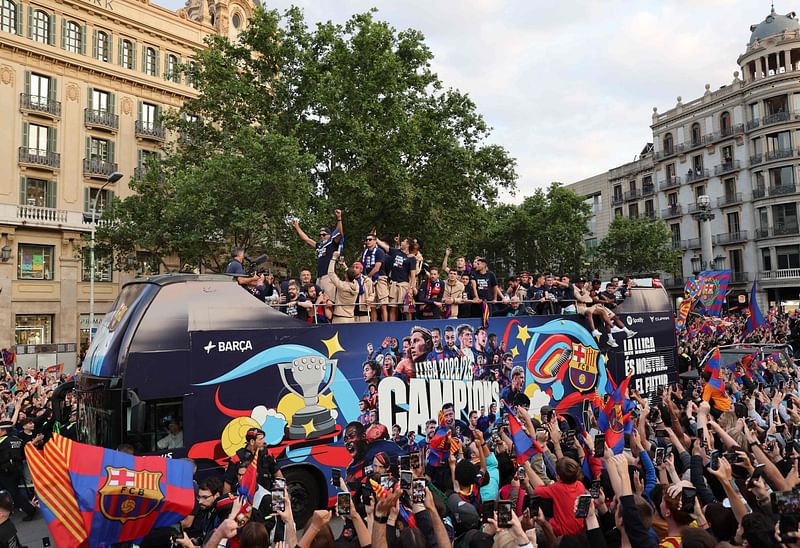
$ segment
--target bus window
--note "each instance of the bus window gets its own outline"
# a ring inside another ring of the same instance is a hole
[[[153,400],[145,403],[145,418],[143,431],[133,431],[131,420],[131,409],[127,408],[127,416],[126,427],[128,443],[134,446],[136,453],[168,452],[184,446],[183,438],[182,399]]]
[[[83,393],[79,399],[79,430],[78,439],[82,442],[94,445],[115,448],[118,444],[118,432],[114,426],[120,424],[115,416],[119,408],[119,391],[113,390],[92,390]]]

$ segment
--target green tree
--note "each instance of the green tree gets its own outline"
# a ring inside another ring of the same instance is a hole
[[[505,270],[517,272],[524,270],[573,274],[584,271],[586,252],[584,245],[584,236],[591,213],[591,209],[582,196],[553,182],[547,190],[539,189],[518,205],[502,204],[491,211],[492,222],[486,239],[482,241],[482,247],[487,250],[487,254],[503,258]]]
[[[467,95],[447,88],[429,67],[433,56],[419,31],[398,31],[373,17],[373,12],[353,16],[345,24],[323,23],[310,30],[298,8],[292,8],[283,13],[258,9],[236,45],[219,36],[210,37],[187,70],[200,95],[164,118],[167,127],[183,136],[171,147],[167,160],[144,182],[132,186],[137,194],[119,204],[105,234],[121,252],[133,244],[152,246],[160,255],[172,252],[212,268],[224,263],[224,250],[232,243],[269,249],[276,240],[296,265],[309,264],[312,253],[287,230],[287,218],[297,216],[309,231],[333,222],[333,209],[343,209],[348,250],[360,249],[361,236],[374,227],[383,238],[398,233],[423,239],[425,250],[473,244],[482,232],[488,208],[496,205],[500,189],[513,190],[516,182],[515,163],[502,147],[486,143],[490,130]]]
[[[610,225],[608,233],[596,251],[602,265],[618,275],[641,275],[672,271],[680,253],[670,248],[671,234],[664,220],[633,219],[617,215]]]

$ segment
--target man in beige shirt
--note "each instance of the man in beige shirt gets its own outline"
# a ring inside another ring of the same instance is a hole
[[[346,280],[342,281],[335,272],[335,267],[339,256],[339,252],[335,251],[329,264],[328,269],[328,278],[332,284],[336,287],[336,302],[333,310],[332,323],[355,323],[354,313],[356,301],[359,295],[360,287],[356,279],[356,273],[353,267],[348,268],[346,272]]]
[[[453,269],[448,271],[448,278],[444,286],[443,296],[441,301],[443,313],[443,317],[454,319],[458,319],[459,308],[459,304],[463,303],[463,300],[465,288],[463,283],[459,280],[457,271]],[[451,307],[449,316],[446,315],[447,306]]]

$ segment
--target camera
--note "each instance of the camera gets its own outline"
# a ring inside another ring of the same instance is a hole
[[[245,261],[247,261],[248,265],[246,269],[247,275],[249,278],[257,274],[264,274],[268,273],[267,269],[262,267],[268,260],[268,255],[263,254],[252,259],[251,257],[245,256]]]

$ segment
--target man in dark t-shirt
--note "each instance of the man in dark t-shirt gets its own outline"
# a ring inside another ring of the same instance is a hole
[[[485,258],[478,256],[475,260],[478,268],[470,273],[472,287],[479,299],[488,303],[495,300],[502,301],[502,294],[499,290],[496,277],[494,273],[488,270],[488,266]],[[482,309],[482,304],[476,304],[474,312],[477,312],[474,317],[479,317]],[[489,303],[490,311],[493,305]]]
[[[416,294],[416,270],[417,262],[414,256],[418,250],[415,243],[406,238],[401,241],[398,236],[394,239],[398,247],[391,248],[387,243],[379,239],[377,241],[378,245],[385,251],[385,271],[389,279],[389,320],[394,321],[398,319],[398,312],[405,303],[408,295],[408,301]],[[406,319],[411,319],[409,312]]]
[[[0,548],[20,548],[21,545],[17,536],[17,531],[13,523],[10,518],[14,508],[14,502],[12,498],[7,492],[0,493]]]
[[[297,219],[293,219],[291,223],[298,235],[306,244],[315,249],[317,272],[317,280],[316,284],[322,288],[328,299],[335,302],[335,287],[328,277],[328,269],[330,261],[333,259],[333,253],[338,250],[341,241],[343,237],[342,210],[335,210],[337,222],[336,232],[332,233],[327,227],[322,227],[319,232],[319,241],[316,241],[309,237],[301,228]]]

